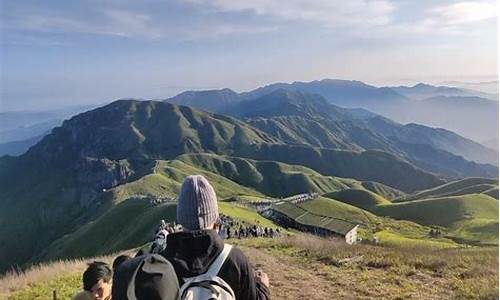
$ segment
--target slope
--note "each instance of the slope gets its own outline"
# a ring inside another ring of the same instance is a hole
[[[405,201],[429,198],[434,198],[448,196],[460,195],[464,195],[474,193],[480,193],[487,192],[492,189],[498,189],[498,180],[494,179],[484,178],[466,178],[464,179],[452,181],[442,185],[429,189],[420,191],[416,193],[402,197],[395,201]]]
[[[381,196],[369,191],[357,189],[348,189],[340,191],[328,193],[322,196],[329,198],[340,201],[344,203],[348,204],[370,211],[374,210],[378,205],[390,204],[391,202]]]

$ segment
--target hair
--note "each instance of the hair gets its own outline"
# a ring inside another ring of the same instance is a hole
[[[124,262],[130,259],[131,259],[131,257],[127,255],[118,255],[114,260],[112,264],[112,268],[114,272],[115,271],[117,267],[118,267]]]
[[[88,264],[88,268],[86,270],[83,274],[83,280],[84,290],[90,291],[95,284],[101,279],[105,282],[110,282],[112,278],[112,271],[106,263],[102,262],[95,261]]]

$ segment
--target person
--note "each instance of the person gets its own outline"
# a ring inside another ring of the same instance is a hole
[[[79,293],[72,298],[74,300],[111,300],[112,280],[112,271],[106,263],[102,262],[94,261],[88,265],[88,267],[83,274],[83,291]]]
[[[173,268],[169,261],[162,256],[157,254],[146,254],[128,259],[121,263],[114,272],[113,277],[112,297],[116,300],[179,300],[179,287],[177,277]]]
[[[178,277],[179,283],[183,284],[185,279],[207,273],[211,268],[212,263],[219,261],[219,257],[227,252],[227,256],[216,275],[227,283],[234,293],[235,299],[240,300],[270,299],[269,280],[267,274],[260,270],[255,272],[245,255],[236,247],[227,246],[213,227],[219,222],[218,206],[215,191],[208,181],[202,175],[193,175],[187,177],[182,185],[177,207],[177,223],[182,225],[183,231],[168,235],[167,248],[162,253],[172,264]],[[225,251],[230,248],[229,252]]]
[[[169,232],[165,229],[161,229],[156,235],[155,240],[152,245],[150,251],[150,253],[158,253],[163,251],[166,247],[167,241],[167,237],[169,234]]]
[[[130,259],[131,259],[131,257],[127,255],[118,255],[114,260],[112,264],[112,268],[113,272],[114,273],[119,266],[126,261]]]

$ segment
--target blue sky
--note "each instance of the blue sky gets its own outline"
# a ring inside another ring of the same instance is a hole
[[[455,80],[481,81],[497,79],[497,2],[490,0],[481,1],[339,0],[251,0],[151,0],[141,1],[113,0],[59,1],[1,0],[1,73],[0,110],[45,109],[75,104],[108,102],[114,99],[131,97],[150,99],[166,98],[184,90],[228,87],[241,92],[274,82],[306,81],[325,78],[355,79],[378,85]]]

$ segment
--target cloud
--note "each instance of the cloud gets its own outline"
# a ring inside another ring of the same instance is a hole
[[[72,17],[49,14],[30,14],[21,16],[15,19],[10,26],[11,28],[28,30],[39,32],[58,32],[87,33],[103,35],[110,35],[127,37],[136,36],[140,36],[150,38],[157,38],[161,37],[161,33],[156,29],[150,25],[151,18],[148,15],[121,10],[105,10],[98,14],[96,19],[88,19],[83,16],[76,16]]]
[[[290,0],[286,1],[272,0],[254,0],[250,1],[244,0],[188,0],[188,2],[206,5],[224,12],[250,12],[259,15],[274,17],[280,20],[289,21],[305,21],[317,23],[330,27],[348,26],[357,25],[365,26],[370,25],[382,25],[390,22],[391,13],[396,9],[388,0],[352,0],[348,1],[340,0],[319,0],[315,1],[303,0]]]
[[[432,20],[438,21],[441,23],[449,25],[455,25],[468,24],[493,18],[498,17],[498,8],[496,2],[497,1],[468,2],[459,2],[448,5],[435,7],[430,10],[432,16]]]
[[[245,19],[223,18],[217,14],[207,14],[200,10],[170,11],[169,4],[158,5],[155,9],[148,7],[138,10],[131,7],[120,9],[113,7],[86,7],[79,11],[70,10],[62,8],[42,9],[31,6],[28,10],[11,12],[0,26],[7,31],[26,31],[33,36],[38,33],[80,33],[130,38],[164,39],[189,40],[212,39],[223,37],[265,33],[277,30],[278,25],[263,23],[259,24]],[[8,44],[17,44],[12,42]]]

